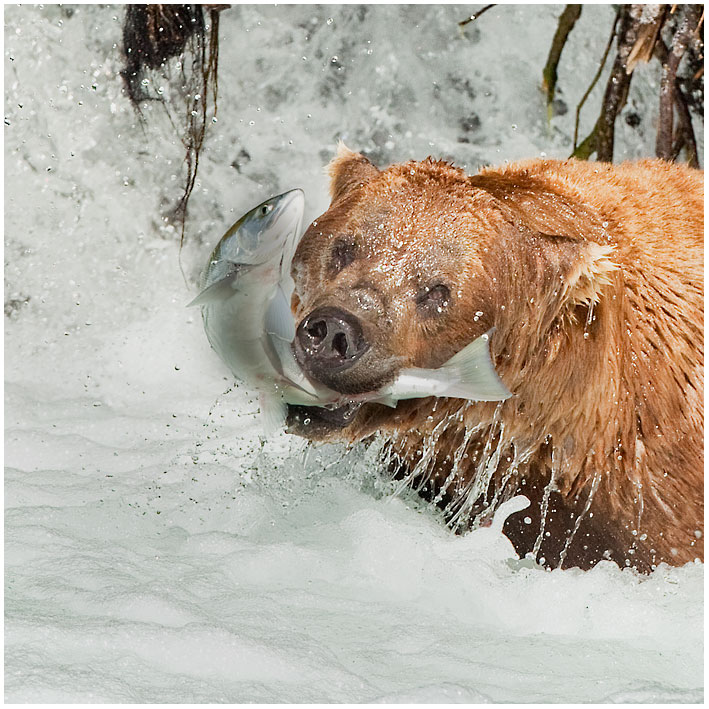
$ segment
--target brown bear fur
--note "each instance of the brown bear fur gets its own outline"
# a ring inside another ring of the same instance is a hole
[[[521,555],[531,553],[548,567],[590,566],[605,558],[646,572],[662,561],[676,566],[703,556],[703,172],[656,160],[618,165],[575,161],[533,160],[482,170],[473,177],[443,161],[406,162],[381,171],[364,158],[341,145],[331,167],[331,207],[307,229],[293,264],[296,321],[323,304],[341,307],[359,317],[371,349],[335,386],[347,394],[376,390],[404,366],[437,367],[492,326],[491,351],[498,373],[514,396],[501,403],[429,398],[401,401],[394,410],[372,402],[361,407],[347,426],[315,408],[290,417],[291,431],[316,439],[358,441],[378,431],[388,440],[389,465],[445,510],[450,524],[458,529],[487,523],[498,504],[519,493],[529,497],[533,506],[508,518],[504,529]]]

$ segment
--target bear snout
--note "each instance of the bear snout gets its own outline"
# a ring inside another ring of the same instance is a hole
[[[332,385],[336,377],[352,367],[370,347],[364,334],[361,322],[355,315],[343,309],[332,306],[325,306],[316,309],[303,319],[297,329],[295,341],[296,359],[310,377],[327,385]]]

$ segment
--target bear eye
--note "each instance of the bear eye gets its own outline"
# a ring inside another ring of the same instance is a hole
[[[355,259],[356,255],[356,246],[353,242],[343,239],[337,239],[333,245],[331,251],[329,265],[330,272],[335,275],[352,263]]]
[[[423,315],[430,316],[434,316],[440,314],[449,305],[450,299],[450,290],[445,284],[437,284],[432,286],[428,286],[423,289],[417,294],[416,299],[417,308]]]

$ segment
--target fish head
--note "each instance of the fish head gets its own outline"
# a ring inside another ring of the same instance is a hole
[[[288,269],[297,245],[300,233],[304,208],[304,195],[302,190],[294,189],[263,202],[242,216],[223,236],[211,256],[203,277],[202,287],[207,287],[223,278],[233,270],[234,265],[258,266],[275,262],[282,264]]]

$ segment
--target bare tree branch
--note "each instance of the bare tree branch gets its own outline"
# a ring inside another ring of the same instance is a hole
[[[462,27],[475,20],[490,9],[496,6],[494,4],[489,4],[483,7],[483,8],[466,19],[458,23],[459,26]]]
[[[577,155],[578,141],[578,132],[580,117],[580,113],[582,108],[599,79],[605,66],[606,61],[616,34],[618,22],[621,10],[617,10],[611,32],[600,63],[597,71],[577,107],[576,111],[573,144],[573,156],[582,159],[587,159],[588,156],[583,157]]]
[[[580,15],[582,10],[582,4],[567,4],[559,18],[557,27],[546,63],[542,73],[543,79],[543,87],[546,93],[547,101],[548,118],[551,119],[551,112],[557,80],[557,69],[560,58],[568,37]]]
[[[687,102],[679,82],[680,81],[676,81],[674,103],[677,110],[678,122],[678,135],[680,146],[676,153],[673,147],[673,153],[672,160],[676,160],[680,153],[683,146],[685,149],[688,163],[690,167],[699,168],[699,163],[696,139]]]
[[[674,107],[679,97],[681,103],[686,105],[682,96],[678,93],[677,84],[677,71],[693,34],[699,29],[702,11],[700,6],[686,6],[684,15],[679,28],[674,35],[671,48],[667,54],[663,66],[660,90],[660,100],[657,137],[656,142],[656,156],[666,160],[673,160],[674,126]]]
[[[634,45],[628,57],[626,71],[630,74],[638,63],[648,63],[652,56],[655,44],[658,39],[660,31],[665,20],[666,13],[668,5],[647,5],[643,10],[638,31],[638,36]]]
[[[612,71],[606,87],[601,113],[598,120],[597,127],[596,156],[599,161],[612,162],[613,158],[615,121],[618,114],[622,109],[627,99],[632,74],[627,72],[627,60],[636,41],[642,7],[637,5],[623,6],[618,43],[618,50]]]

